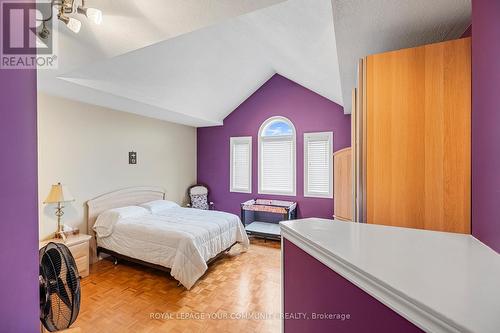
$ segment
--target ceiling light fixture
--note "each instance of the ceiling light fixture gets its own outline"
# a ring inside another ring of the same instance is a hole
[[[50,33],[46,25],[46,24],[45,20],[42,24],[42,28],[40,32],[37,34],[43,39],[47,39],[49,37]]]
[[[83,22],[71,16],[75,14],[80,14],[85,16],[93,23],[98,25],[102,23],[103,15],[101,10],[94,8],[85,6],[85,0],[52,0],[51,4],[53,8],[55,8],[57,12],[57,18],[65,24],[69,29],[75,33],[79,32]],[[52,11],[49,17],[40,19],[39,21],[43,22],[41,30],[38,33],[39,37],[46,40],[50,34],[45,23],[49,21],[53,18]],[[80,5],[76,4],[78,1]]]
[[[58,19],[62,21],[69,29],[75,33],[77,33],[80,31],[82,22],[74,18],[67,17],[61,14],[59,14],[58,17]]]
[[[82,5],[77,7],[77,12],[84,15],[95,24],[100,25],[102,22],[102,11],[98,9],[89,7],[85,7],[85,5],[84,0],[82,0]]]

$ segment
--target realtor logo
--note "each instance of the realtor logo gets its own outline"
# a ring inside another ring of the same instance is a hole
[[[45,2],[39,1],[35,3],[32,1],[7,1],[2,3],[1,10],[1,19],[2,23],[0,65],[0,69],[52,69],[57,68],[57,57],[55,53],[55,47],[57,40],[57,31],[53,25],[58,21],[52,19],[52,3],[50,0]]]

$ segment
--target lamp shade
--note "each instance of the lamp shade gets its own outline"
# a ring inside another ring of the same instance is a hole
[[[57,203],[73,201],[75,200],[71,193],[69,192],[68,188],[60,183],[59,183],[55,185],[52,185],[51,190],[47,197],[43,203],[45,204],[52,203]]]

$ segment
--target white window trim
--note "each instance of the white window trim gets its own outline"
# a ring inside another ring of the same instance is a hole
[[[304,133],[304,197],[325,198],[333,198],[333,132],[316,132],[312,133]],[[308,142],[312,139],[328,139],[330,156],[329,161],[329,186],[328,184],[329,191],[327,194],[323,193],[313,192],[308,192]]]
[[[229,182],[230,186],[230,192],[243,193],[252,193],[252,150],[252,136],[246,136],[244,137],[230,137],[230,178]],[[233,148],[235,143],[245,143],[249,145],[249,166],[248,171],[249,183],[249,187],[245,189],[243,188],[234,188],[233,185]]]
[[[262,123],[259,129],[258,134],[258,194],[278,195],[289,196],[296,196],[296,131],[295,127],[291,121],[287,118],[282,116],[273,116]],[[267,125],[276,120],[280,120],[285,122],[289,124],[293,131],[292,138],[293,148],[292,161],[293,159],[292,172],[292,191],[268,191],[262,190],[262,141],[283,140],[290,137],[288,136],[276,136],[262,137],[262,133],[264,129]]]

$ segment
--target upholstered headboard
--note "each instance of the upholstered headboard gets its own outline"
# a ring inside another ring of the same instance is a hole
[[[90,243],[90,262],[93,263],[97,261],[96,244],[96,237],[93,227],[99,214],[110,209],[133,205],[140,205],[140,204],[155,200],[165,199],[165,189],[158,187],[131,187],[108,193],[87,201],[88,214],[87,215],[87,233],[92,236]]]

